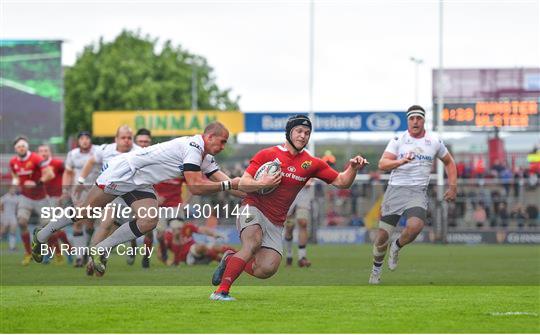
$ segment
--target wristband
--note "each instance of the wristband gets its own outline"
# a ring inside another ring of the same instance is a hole
[[[232,185],[230,180],[226,180],[221,182],[221,187],[222,191],[230,190],[232,189]]]
[[[85,182],[85,178],[84,178],[80,176],[79,176],[77,180],[78,184],[84,184]]]

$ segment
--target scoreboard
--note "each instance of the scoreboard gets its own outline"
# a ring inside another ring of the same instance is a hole
[[[438,81],[438,71],[433,69],[433,105],[435,124],[437,123],[438,117],[442,118],[445,131],[489,131],[495,128],[507,131],[527,131],[536,132],[540,131],[540,119],[538,107],[540,100],[540,68],[522,68],[518,69],[447,69],[443,71],[443,81],[444,103],[441,116],[437,115],[438,107],[437,99]]]
[[[508,131],[540,131],[540,119],[537,101],[513,101],[481,101],[473,103],[452,103],[444,104],[442,115],[443,124],[446,130],[467,131],[482,130],[490,130],[496,127]],[[435,104],[434,111],[438,110],[437,104]]]

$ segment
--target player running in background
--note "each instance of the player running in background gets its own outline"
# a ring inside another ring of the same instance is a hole
[[[78,147],[71,150],[67,154],[64,166],[65,168],[62,179],[63,191],[63,197],[71,199],[73,206],[77,207],[81,206],[83,201],[92,185],[99,174],[100,168],[96,166],[90,169],[84,181],[78,189],[74,187],[81,176],[82,171],[87,161],[93,156],[95,151],[98,147],[92,144],[91,134],[87,131],[80,131],[77,137]],[[73,246],[78,248],[86,246],[87,241],[81,224],[73,224],[73,235],[72,242]],[[84,264],[83,256],[79,254],[76,255],[75,267],[82,267]]]
[[[84,190],[90,191],[90,187],[86,186],[87,182],[86,180],[96,164],[102,172],[104,168],[106,168],[109,161],[120,154],[129,152],[140,148],[133,144],[133,132],[130,127],[125,124],[117,128],[114,143],[106,144],[99,146],[85,164],[77,181],[79,185],[75,188],[79,191]],[[86,234],[84,246],[94,245],[106,238],[115,220],[112,216],[108,217],[103,217],[94,237],[94,220],[90,220],[86,221],[85,230]],[[113,203],[120,207],[127,204],[120,198],[116,198]],[[86,257],[83,257],[83,263],[86,263]],[[127,217],[122,223],[128,222]]]
[[[152,139],[150,130],[144,128],[140,128],[135,135],[134,140],[135,144],[141,148],[144,148],[152,145]],[[153,243],[153,230],[146,233],[144,238],[144,242],[145,250],[151,250]],[[147,254],[145,254],[142,259],[142,267],[147,269],[150,265],[150,260]],[[135,254],[131,255],[127,254],[127,265],[133,265],[135,261]],[[135,239],[130,242],[132,248],[137,247],[137,240]],[[123,222],[117,220],[114,222],[121,225]],[[100,240],[95,242],[101,242]]]
[[[16,186],[10,186],[7,193],[0,197],[0,238],[3,238],[7,233],[8,237],[8,241],[9,251],[12,252],[16,251],[16,241],[17,219],[17,208],[20,197],[17,193],[17,189]]]
[[[309,154],[304,148],[308,143],[311,134],[312,124],[308,117],[303,115],[298,115],[290,117],[286,126],[286,144],[263,149],[254,156],[240,181],[239,187],[242,191],[249,192],[244,200],[240,209],[241,214],[247,208],[248,215],[240,215],[237,219],[237,227],[239,231],[242,247],[237,253],[226,253],[217,268],[212,278],[212,283],[219,286],[217,290],[210,295],[211,300],[235,300],[229,294],[230,287],[239,275],[244,271],[258,278],[263,279],[271,277],[278,269],[282,255],[282,233],[288,210],[298,193],[310,178],[318,178],[339,188],[349,188],[354,180],[358,169],[368,163],[362,156],[356,156],[350,160],[351,164],[345,171],[338,173],[322,160]],[[270,161],[278,161],[281,166],[281,172],[272,176],[267,174],[257,181],[254,177],[260,166]],[[273,192],[265,195],[255,193],[262,188],[278,186]]]
[[[33,210],[40,218],[40,224],[43,225],[47,223],[46,219],[41,217],[41,208],[49,206],[47,195],[43,184],[51,180],[54,176],[52,170],[39,155],[29,150],[29,143],[26,137],[22,137],[15,138],[14,145],[16,155],[11,159],[9,163],[12,174],[12,184],[16,186],[20,186],[21,194],[18,205],[17,214],[18,223],[21,231],[21,236],[25,249],[25,254],[22,263],[24,265],[28,265],[32,259],[31,255],[30,234],[28,230],[28,222]]]
[[[393,138],[387,146],[379,162],[379,169],[386,171],[392,171],[386,192],[383,199],[378,231],[373,246],[373,254],[374,258],[372,270],[369,280],[370,285],[380,283],[383,262],[388,246],[388,242],[398,222],[403,214],[407,219],[406,227],[401,233],[400,237],[391,243],[388,261],[389,270],[396,270],[399,250],[404,246],[414,241],[423,228],[426,220],[428,201],[427,191],[433,163],[437,157],[443,162],[448,178],[449,188],[444,195],[445,200],[451,201],[455,199],[457,191],[457,169],[453,158],[442,141],[434,134],[426,132],[424,125],[425,121],[425,111],[421,106],[413,105],[407,110],[408,130]]]
[[[98,178],[95,185],[91,190],[82,207],[102,208],[119,196],[123,198],[136,214],[141,214],[136,220],[122,225],[110,236],[96,245],[97,248],[108,249],[141,236],[156,227],[159,218],[149,214],[158,211],[157,199],[152,185],[167,180],[183,176],[192,194],[201,195],[236,189],[240,178],[230,180],[219,168],[213,156],[222,151],[227,143],[229,132],[221,123],[215,122],[208,125],[202,135],[178,138],[118,156],[110,161],[108,165]],[[34,232],[32,255],[39,263],[42,259],[40,252],[41,244],[45,243],[53,232],[72,223],[71,219],[64,217]],[[105,261],[91,256],[86,270],[93,269],[99,277],[104,274],[106,267]],[[83,211],[83,221],[90,222],[87,211]],[[210,180],[202,178],[204,172]],[[243,192],[237,192],[239,196]]]
[[[63,174],[65,170],[64,166],[64,162],[60,159],[52,156],[50,145],[43,144],[38,147],[38,155],[40,155],[48,166],[53,170],[54,178],[44,184],[46,192],[48,196],[50,205],[52,207],[60,207],[63,192],[62,187]],[[49,246],[58,248],[55,250],[61,250],[58,241],[59,240],[66,244],[71,248],[71,245],[64,230],[60,230],[53,234],[49,240]],[[59,251],[55,256],[54,260],[55,264],[60,265],[64,263],[64,259],[62,254]]]
[[[285,235],[284,237],[287,254],[286,259],[286,265],[292,265],[293,259],[292,243],[293,241],[293,231],[297,223],[298,226],[298,267],[307,267],[311,266],[311,262],[307,259],[307,255],[306,251],[309,234],[308,231],[308,227],[311,217],[311,203],[312,199],[310,187],[308,182],[305,187],[301,189],[293,203],[288,211],[287,220],[285,224]]]

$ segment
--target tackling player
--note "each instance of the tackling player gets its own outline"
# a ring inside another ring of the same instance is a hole
[[[388,264],[389,270],[396,270],[399,250],[404,246],[414,241],[425,225],[428,202],[427,190],[433,163],[436,158],[440,159],[444,164],[448,178],[449,188],[444,195],[445,200],[450,201],[455,200],[457,189],[457,169],[453,158],[442,141],[434,134],[426,132],[424,125],[425,121],[425,111],[421,106],[413,105],[407,110],[408,130],[393,138],[387,146],[379,162],[379,169],[391,172],[389,183],[383,199],[378,231],[373,246],[373,254],[374,258],[372,270],[369,280],[370,285],[380,283],[383,262],[388,246],[388,242],[398,222],[403,214],[407,219],[406,227],[401,233],[400,237],[391,243]]]
[[[159,219],[150,213],[158,213],[158,206],[156,196],[152,186],[162,181],[184,176],[191,193],[197,195],[209,194],[238,188],[239,178],[230,180],[219,168],[213,156],[222,151],[226,145],[229,135],[228,131],[220,122],[213,122],[206,127],[203,134],[187,137],[182,137],[118,156],[110,161],[108,165],[98,178],[83,205],[91,209],[102,208],[119,196],[131,207],[134,213],[139,214],[136,221],[132,221],[121,226],[110,236],[95,246],[101,249],[108,249],[141,236],[145,233],[154,229]],[[32,255],[37,262],[41,262],[42,256],[40,252],[41,244],[45,243],[53,232],[73,222],[69,218],[64,217],[34,232]],[[106,267],[106,263],[100,259],[91,256],[86,269],[93,269],[98,277],[104,274]],[[85,222],[90,221],[88,212],[84,210],[82,214]],[[203,179],[203,173],[207,175],[210,180]]]
[[[14,145],[16,155],[11,159],[9,163],[12,174],[12,184],[16,186],[20,186],[21,194],[18,205],[17,214],[18,223],[21,231],[21,236],[25,249],[25,254],[22,263],[24,265],[28,265],[32,259],[31,253],[30,236],[28,229],[28,222],[33,210],[40,218],[40,224],[43,225],[47,223],[46,219],[41,217],[41,209],[49,205],[46,192],[43,184],[51,180],[54,176],[52,170],[39,155],[29,150],[29,143],[26,137],[22,137],[15,138]]]
[[[281,261],[282,253],[282,237],[283,225],[290,207],[298,193],[310,178],[318,178],[339,188],[349,188],[354,180],[358,169],[362,168],[367,162],[362,156],[356,156],[350,160],[350,165],[345,171],[338,173],[322,160],[309,154],[304,149],[310,138],[312,127],[310,119],[304,115],[296,115],[289,118],[286,127],[286,144],[263,149],[254,156],[240,181],[239,189],[249,193],[244,200],[240,209],[241,214],[247,208],[248,215],[240,215],[237,219],[237,227],[239,231],[242,245],[240,250],[236,253],[226,253],[217,268],[212,278],[212,283],[219,286],[217,290],[210,295],[211,300],[235,300],[229,294],[230,287],[239,275],[244,271],[258,278],[264,279],[272,276],[277,270]],[[281,166],[281,172],[272,176],[266,174],[258,181],[254,177],[260,166],[270,161],[278,161]],[[262,188],[278,186],[273,192],[265,195],[255,193]]]

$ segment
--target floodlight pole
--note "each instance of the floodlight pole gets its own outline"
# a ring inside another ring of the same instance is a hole
[[[437,89],[437,130],[439,138],[442,139],[444,129],[442,117],[442,114],[444,102],[443,79],[443,68],[444,70],[443,59],[443,0],[439,0],[439,66],[437,80],[438,78]],[[438,213],[437,214],[438,222],[437,226],[440,227],[439,234],[442,243],[446,243],[447,221],[447,216],[445,215],[446,207],[443,199],[444,187],[444,168],[443,163],[439,160],[437,163],[437,200],[438,204],[437,209]]]
[[[313,108],[313,103],[314,81],[314,11],[315,7],[314,0],[310,0],[310,25],[309,56],[309,117],[313,124],[313,128],[315,128],[315,114]],[[315,156],[315,142],[313,138],[309,141],[308,150]]]

